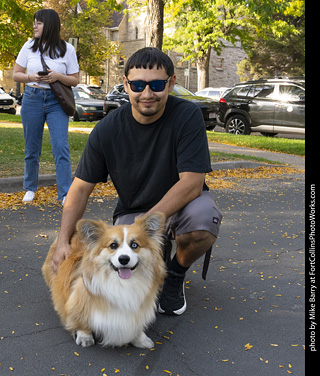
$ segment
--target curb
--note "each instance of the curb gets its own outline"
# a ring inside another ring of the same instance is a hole
[[[272,166],[269,164],[257,162],[247,161],[238,160],[240,161],[235,161],[217,162],[210,164],[213,171],[220,170],[228,169],[245,168],[254,168],[262,166]],[[10,193],[23,191],[23,176],[17,176],[19,177],[0,178],[0,192],[5,193]],[[50,186],[56,184],[56,174],[47,174],[45,175],[39,175],[39,186],[45,187],[46,186]],[[277,167],[282,167],[284,166],[277,165]]]

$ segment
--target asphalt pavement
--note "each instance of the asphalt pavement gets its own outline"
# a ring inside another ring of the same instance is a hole
[[[58,204],[39,208],[31,205],[22,206],[17,210],[0,210],[0,375],[38,376],[93,376],[118,374],[122,376],[159,376],[163,375],[184,376],[280,376],[290,374],[300,376],[305,375],[304,284],[305,213],[304,208],[304,174],[300,172],[269,179],[246,179],[238,189],[220,189],[213,192],[215,199],[224,216],[219,237],[214,245],[206,282],[201,279],[202,258],[189,269],[186,279],[187,310],[183,315],[176,317],[157,315],[156,320],[147,333],[155,343],[154,349],[144,350],[129,346],[121,348],[103,348],[98,345],[88,348],[79,348],[61,325],[51,303],[50,295],[41,274],[41,267],[51,244],[55,238],[59,229],[62,209]],[[110,222],[116,200],[104,198],[99,200],[90,198],[85,214],[87,218],[100,219]]]

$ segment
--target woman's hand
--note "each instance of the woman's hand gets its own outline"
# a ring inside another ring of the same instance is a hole
[[[50,72],[46,75],[43,75],[39,76],[41,80],[42,81],[50,84],[58,80],[59,79],[58,76],[61,75],[56,72],[49,69],[46,71]]]
[[[65,75],[49,69],[47,71],[49,72],[48,75],[40,76],[41,77],[41,81],[46,82],[49,84],[54,82],[58,80],[66,85],[71,86],[76,86],[78,83],[78,73],[70,75]]]

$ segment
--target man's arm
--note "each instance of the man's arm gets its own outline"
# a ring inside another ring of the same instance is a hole
[[[86,207],[88,199],[96,184],[89,183],[77,178],[75,178],[70,188],[64,205],[61,222],[61,227],[58,238],[55,253],[53,257],[53,268],[56,273],[61,262],[66,258],[70,251],[70,241],[71,237],[74,232],[77,221],[81,219]]]
[[[167,218],[174,214],[180,210],[191,201],[200,196],[203,188],[205,173],[184,172],[179,174],[179,180],[163,197],[149,212],[159,211],[164,213]]]

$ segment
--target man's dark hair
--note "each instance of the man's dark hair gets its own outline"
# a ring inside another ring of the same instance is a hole
[[[31,49],[35,52],[39,49],[40,53],[48,52],[49,56],[53,59],[64,56],[66,52],[67,46],[65,41],[61,39],[60,34],[60,27],[61,29],[60,19],[58,13],[52,9],[42,9],[37,11],[34,15],[34,20],[36,20],[44,23],[43,31],[40,38],[34,38],[34,43]]]
[[[147,68],[151,69],[156,65],[157,69],[164,68],[166,72],[170,77],[174,75],[174,66],[172,61],[169,56],[164,53],[160,50],[156,48],[150,47],[146,47],[137,51],[128,59],[126,64],[124,73],[127,78],[129,71],[133,68],[138,68],[136,69],[142,68],[147,69]]]

